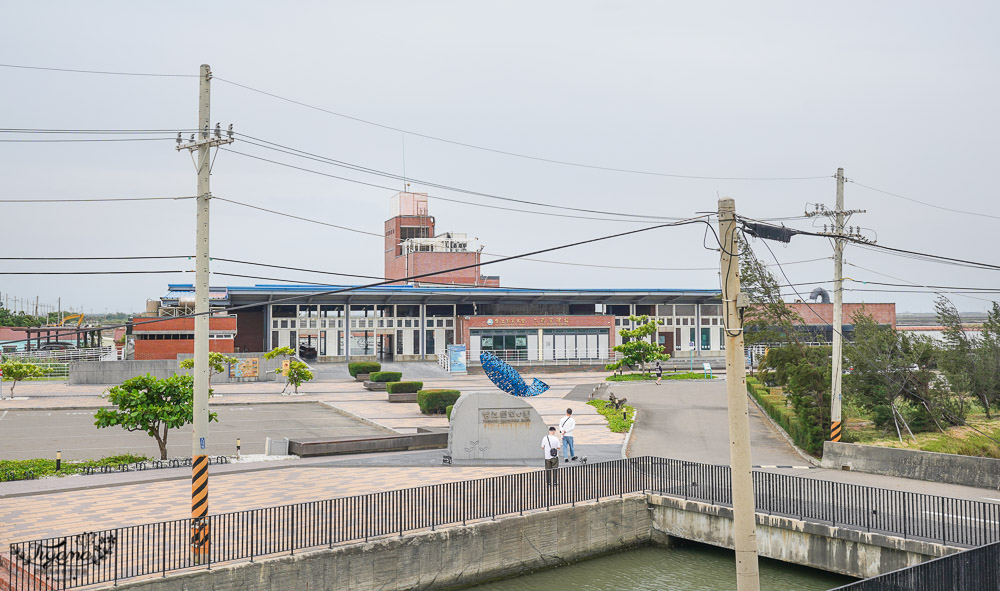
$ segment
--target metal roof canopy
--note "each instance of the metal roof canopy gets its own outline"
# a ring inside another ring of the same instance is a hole
[[[484,304],[507,303],[538,303],[546,300],[572,304],[665,304],[677,302],[696,303],[717,300],[721,297],[721,290],[697,289],[524,289],[475,287],[462,288],[440,287],[380,286],[333,294],[317,295],[330,291],[357,286],[279,285],[259,284],[254,286],[246,286],[211,288],[212,292],[227,292],[231,305],[282,303],[274,301],[293,296],[303,296],[287,302],[287,304],[345,304],[349,298],[352,304],[447,304],[470,303]],[[194,292],[191,285],[171,284],[167,295],[161,298],[164,302],[175,301],[185,292]]]

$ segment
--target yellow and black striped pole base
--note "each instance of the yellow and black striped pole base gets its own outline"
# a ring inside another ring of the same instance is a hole
[[[833,421],[831,428],[831,441],[835,442],[839,442],[841,439],[841,422],[837,421]]]
[[[193,457],[192,488],[191,539],[191,551],[196,555],[202,556],[207,554],[209,550],[209,527],[207,518],[208,510],[208,457],[203,455]]]

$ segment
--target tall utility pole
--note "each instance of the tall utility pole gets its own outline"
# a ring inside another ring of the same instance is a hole
[[[737,591],[760,591],[755,523],[755,508],[750,446],[743,327],[743,316],[747,303],[740,290],[738,246],[736,233],[735,202],[731,197],[718,200],[719,212],[720,259],[726,352],[726,378],[731,464],[731,479],[737,578]]]
[[[844,210],[844,169],[838,167],[836,177],[836,205],[834,210],[828,210],[823,204],[816,204],[813,211],[806,211],[805,215],[810,217],[823,216],[831,219],[830,232],[825,224],[822,234],[831,237],[834,247],[834,278],[832,340],[831,412],[831,421],[830,440],[836,442],[841,441],[842,423],[843,332],[843,254],[845,242],[849,237],[852,241],[871,242],[859,234],[860,228],[850,227],[845,228],[845,223],[849,217],[856,213],[865,213],[865,210]]]
[[[209,549],[209,532],[205,521],[208,513],[208,464],[207,449],[209,412],[208,408],[209,388],[209,311],[209,233],[211,148],[233,142],[231,124],[227,138],[223,138],[220,126],[216,125],[213,138],[210,117],[210,83],[212,75],[209,65],[203,64],[200,68],[199,104],[197,141],[194,133],[186,144],[178,133],[176,150],[197,151],[196,170],[197,176],[196,260],[194,337],[194,387],[192,453],[191,549],[197,558],[206,556]]]

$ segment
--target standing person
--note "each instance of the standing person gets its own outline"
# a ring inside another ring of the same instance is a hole
[[[555,427],[550,427],[549,432],[543,439],[541,446],[545,460],[545,466],[546,484],[552,486],[558,486],[558,478],[556,470],[558,467],[558,455],[561,444]]]
[[[575,420],[572,416],[572,409],[567,407],[566,416],[561,419],[559,429],[562,436],[563,449],[564,453],[564,462],[574,461],[578,459],[575,452],[573,432],[575,428]]]
[[[656,364],[655,370],[657,378],[656,381],[656,385],[660,385],[663,371],[659,361],[657,361]]]

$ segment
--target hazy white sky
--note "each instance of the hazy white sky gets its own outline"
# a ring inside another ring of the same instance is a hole
[[[834,5],[796,2],[370,2],[7,3],[0,45],[1,63],[113,71],[194,74],[207,62],[216,76],[345,114],[412,131],[538,157],[673,174],[721,177],[826,177],[791,181],[694,180],[577,168],[501,155],[408,135],[405,139],[405,174],[427,181],[505,196],[576,207],[678,217],[716,209],[718,195],[735,197],[739,213],[757,218],[800,215],[808,203],[834,204],[836,167],[846,168],[846,206],[869,211],[851,220],[885,245],[992,263],[1000,261],[991,242],[1000,220],[936,209],[859,187],[857,182],[949,208],[1000,216],[996,192],[1000,42],[997,3],[849,2]],[[180,129],[197,123],[197,79],[110,76],[0,68],[0,123],[3,128]],[[0,143],[1,198],[177,196],[195,194],[192,162],[169,141],[77,143]],[[188,255],[195,249],[193,201],[104,204],[0,204],[0,245],[5,256]],[[211,117],[246,134],[374,169],[403,173],[402,134],[295,105],[215,81]],[[382,240],[215,202],[212,211],[213,256],[369,275],[382,273]],[[322,177],[222,152],[215,161],[212,194],[342,225],[381,233],[392,191]],[[428,190],[439,231],[468,232],[493,253],[512,254],[636,227],[635,223],[554,218],[434,200],[434,195],[478,203],[503,203],[413,184],[411,190]],[[142,309],[145,300],[163,295],[167,282],[190,283],[194,273],[136,276],[0,276],[0,292],[97,311]],[[547,259],[587,264],[669,268],[715,268],[718,254],[703,248],[703,227],[662,230],[546,255]],[[483,268],[509,286],[717,288],[718,272],[604,269],[520,261]],[[927,263],[849,247],[844,275],[859,280],[997,288],[998,272]],[[3,271],[192,269],[191,261],[0,262]],[[237,150],[337,175],[397,188],[401,183],[236,143]],[[831,256],[826,240],[797,236],[790,245],[771,244],[782,263]],[[847,291],[845,301],[897,301],[899,311],[931,310],[933,295]],[[805,293],[833,277],[831,260],[785,266],[789,278]],[[212,270],[308,281],[355,281],[217,262]],[[983,310],[984,300],[953,295],[960,310]],[[241,285],[254,281],[219,276],[212,285]],[[791,220],[790,225],[809,228],[811,220]],[[766,247],[756,244],[758,255],[770,262]],[[49,137],[0,134],[0,139]],[[849,281],[848,289],[877,288]]]

